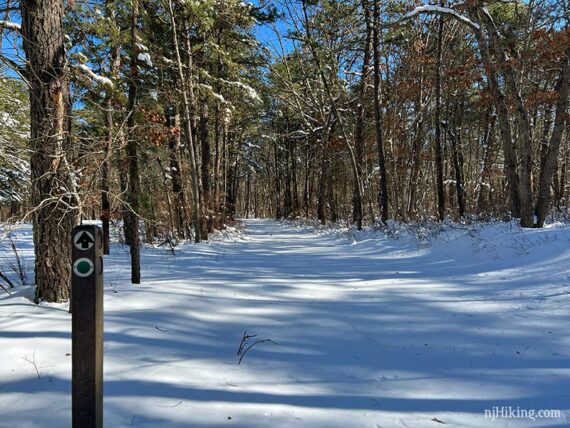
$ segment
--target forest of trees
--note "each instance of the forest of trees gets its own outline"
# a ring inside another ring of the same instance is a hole
[[[101,219],[108,253],[110,226],[122,224],[122,237],[132,253],[132,283],[140,283],[139,249],[143,242],[172,245],[185,239],[199,242],[238,217],[313,218],[323,223],[342,221],[362,225],[397,221],[519,219],[521,227],[541,227],[552,210],[566,211],[570,189],[567,167],[570,158],[568,102],[570,86],[570,4],[567,0],[457,1],[428,5],[406,0],[259,0],[248,4],[240,0],[1,0],[0,5],[0,209],[2,220],[34,221],[36,300],[61,301],[69,299],[70,229],[84,219]]]

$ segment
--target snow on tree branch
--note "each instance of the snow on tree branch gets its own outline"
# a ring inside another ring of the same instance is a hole
[[[97,74],[90,68],[86,65],[85,64],[81,64],[77,66],[81,71],[93,80],[99,84],[106,86],[113,87],[113,84],[111,80],[103,76]]]
[[[439,14],[448,15],[452,17],[462,23],[465,24],[477,32],[479,32],[480,28],[479,24],[475,23],[465,16],[460,14],[454,10],[449,8],[433,5],[422,5],[424,6],[419,6],[414,9],[406,14],[403,18],[404,21],[420,14]]]
[[[0,29],[6,29],[20,32],[21,31],[21,27],[20,24],[15,23],[7,21],[0,21]]]
[[[237,87],[240,88],[245,91],[249,99],[250,99],[257,102],[262,102],[262,100],[255,89],[248,85],[240,81],[231,81],[224,79],[219,79],[223,82],[231,86]]]
[[[206,92],[223,104],[227,103],[227,102],[224,97],[220,94],[215,92],[213,88],[209,85],[200,83],[199,87],[206,90]]]

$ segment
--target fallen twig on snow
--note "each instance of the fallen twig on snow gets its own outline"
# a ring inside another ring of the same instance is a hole
[[[240,356],[238,361],[238,365],[240,365],[243,359],[249,350],[259,343],[270,342],[274,344],[278,344],[270,339],[257,340],[248,346],[248,340],[252,338],[257,337],[257,335],[247,335],[247,331],[244,331],[243,337],[241,342],[238,348],[237,355]]]

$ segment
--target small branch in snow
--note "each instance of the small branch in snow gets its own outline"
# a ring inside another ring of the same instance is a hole
[[[247,335],[247,331],[244,331],[244,333],[236,354],[237,355],[239,356],[242,352],[244,346],[248,339],[256,337],[258,335]]]
[[[269,342],[276,344],[277,343],[270,339],[265,339],[263,340],[259,340],[255,342],[246,348],[243,352],[238,362],[238,365],[241,364],[241,363],[247,352],[251,349],[256,345],[260,343]]]
[[[27,357],[23,357],[24,360],[31,364],[34,368],[36,372],[38,379],[41,379],[41,374],[37,365],[37,364],[35,356],[35,350],[32,354],[32,358],[31,359]]]
[[[237,356],[241,355],[238,361],[238,365],[240,365],[247,352],[251,349],[256,345],[260,343],[269,342],[276,344],[277,343],[270,339],[257,340],[248,346],[248,340],[257,336],[258,335],[247,335],[247,331],[244,331],[243,337],[238,349]]]
[[[406,14],[402,19],[402,21],[405,20],[410,19],[420,14],[438,14],[447,15],[470,27],[470,28],[476,32],[480,32],[480,26],[476,23],[452,9],[444,7],[433,5],[422,5],[424,6],[419,6],[414,9]]]

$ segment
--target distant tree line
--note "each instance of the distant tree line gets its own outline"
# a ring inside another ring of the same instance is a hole
[[[33,220],[36,257],[37,300],[62,301],[69,298],[71,228],[84,219],[101,219],[107,254],[112,223],[120,224],[122,241],[131,248],[132,283],[140,283],[140,243],[174,245],[183,240],[198,242],[237,217],[315,218],[323,222],[348,221],[361,228],[364,224],[420,220],[518,218],[522,227],[542,227],[551,209],[566,210],[568,198],[568,110],[570,39],[568,2],[549,0],[504,2],[475,0],[418,5],[411,1],[347,0],[301,0],[246,3],[239,0],[127,0],[24,1],[0,0],[0,30],[3,42],[0,57],[0,214],[5,218]]]

